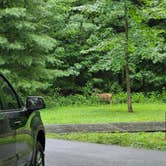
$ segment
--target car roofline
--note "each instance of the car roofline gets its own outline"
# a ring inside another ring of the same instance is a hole
[[[1,73],[0,72],[0,77],[1,77],[6,81],[9,86],[13,91],[17,99],[19,106],[21,107],[23,103],[22,104],[22,99],[21,101],[19,96],[11,84],[5,76]]]

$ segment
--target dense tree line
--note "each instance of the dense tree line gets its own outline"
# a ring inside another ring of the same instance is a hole
[[[126,87],[125,78],[125,15],[124,0],[0,0],[0,71],[6,75],[12,80],[19,91],[23,94],[33,94],[38,92],[50,95],[57,93],[65,95],[74,94],[91,94],[96,90],[106,92],[114,92],[125,91]],[[129,44],[128,48],[129,54],[129,65],[132,91],[138,92],[142,91],[146,92],[165,89],[166,80],[166,1],[162,0],[127,0],[129,28]]]

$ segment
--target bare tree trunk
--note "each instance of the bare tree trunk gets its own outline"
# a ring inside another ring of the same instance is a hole
[[[27,0],[24,0],[24,8],[26,8],[27,4]]]
[[[125,63],[126,78],[126,86],[127,90],[128,102],[128,112],[133,112],[132,105],[132,99],[131,92],[130,77],[129,62],[129,57],[128,44],[129,42],[128,37],[129,39],[128,34],[129,32],[128,31],[129,27],[128,29],[128,11],[127,4],[126,0],[125,1],[125,35],[126,39],[125,46],[125,61],[126,65]]]

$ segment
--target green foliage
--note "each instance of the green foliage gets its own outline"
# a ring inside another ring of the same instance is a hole
[[[47,103],[50,107],[65,106],[71,106],[88,105],[88,106],[92,105],[109,104],[109,102],[106,102],[100,101],[99,97],[94,94],[95,95],[79,95],[79,94],[67,96],[68,97],[60,96],[59,92],[56,93],[56,89],[55,91],[56,95],[53,97],[46,97]],[[162,90],[164,91],[160,93],[158,92],[150,92],[146,94],[142,92],[133,93],[132,95],[132,99],[133,103],[142,103],[140,104],[147,103],[165,103],[166,101],[166,91]],[[122,104],[127,102],[127,94],[123,92],[120,92],[116,94],[113,94],[113,104]],[[27,86],[26,88],[28,88]]]
[[[149,92],[146,94],[142,92],[133,93],[132,95],[132,99],[133,103],[165,103],[165,91],[161,91],[163,92]],[[113,95],[113,103],[126,103],[127,101],[127,94],[123,92],[120,92],[120,93]]]
[[[6,1],[1,1],[0,12],[0,25],[1,23],[0,32],[0,50],[1,48],[0,57],[1,62],[0,65],[0,71],[6,75],[10,78],[14,85],[22,94],[26,95],[27,93],[31,94],[35,94],[37,90],[47,89],[48,87],[47,77],[51,74],[49,70],[47,70],[46,65],[48,53],[51,50],[56,47],[56,40],[43,33],[44,28],[40,28],[41,24],[38,15],[39,13],[42,20],[42,14],[40,9],[42,4],[40,2],[36,3],[36,1],[32,1],[29,3],[25,1],[14,2]]]
[[[166,102],[166,91],[164,90],[163,89],[161,96],[162,99],[165,104]]]
[[[51,98],[47,97],[46,99],[47,101],[47,105],[54,107],[57,106],[62,106],[75,105],[79,106],[80,105],[95,105],[100,104],[100,101],[98,97],[96,96],[91,96],[75,95],[71,95],[67,97],[59,96],[54,97],[56,98]]]
[[[46,0],[29,0],[11,1],[1,0],[0,5],[0,71],[10,78],[14,85],[23,96],[30,94],[41,94],[55,96],[54,89],[58,89],[58,93],[63,96],[78,94],[90,95],[97,89],[102,92],[118,93],[125,90],[125,73],[124,68],[125,64],[124,53],[124,42],[125,38],[124,21],[124,1],[120,0],[96,0],[92,1],[88,0]],[[166,34],[165,27],[166,23],[165,18],[166,4],[164,0],[158,1],[143,0],[138,2],[128,0],[129,22],[129,65],[131,72],[131,86],[133,91],[138,92],[150,92],[165,88],[166,76],[166,49],[165,45]],[[133,99],[138,102],[143,100],[143,95],[134,95]],[[117,98],[115,102],[124,102],[125,95],[121,94],[121,99]],[[65,102],[70,104],[70,102],[64,101]]]
[[[70,15],[67,19],[66,27],[63,32],[63,37],[61,40],[64,44],[67,56],[65,54],[65,66],[68,67],[72,66],[73,71],[72,75],[67,75],[70,82],[65,84],[65,89],[62,81],[68,80],[62,77],[59,83],[55,81],[55,85],[59,87],[68,94],[73,93],[79,93],[88,94],[92,93],[94,88],[98,88],[102,92],[118,92],[125,89],[124,72],[124,67],[125,63],[124,58],[124,1],[111,1],[103,0],[101,1],[92,1],[94,2],[87,1],[83,3],[76,3],[68,14]],[[129,1],[128,6],[130,19],[129,20],[129,36],[130,68],[131,72],[132,88],[135,91],[146,91],[144,92],[153,91],[165,87],[165,72],[164,68],[166,67],[165,58],[165,35],[164,24],[165,26],[164,15],[165,3],[161,1],[155,4],[148,1],[138,3]],[[66,43],[65,34],[71,39]],[[94,79],[102,81],[94,83]],[[79,68],[74,67],[79,64]],[[116,83],[118,88],[114,87]],[[160,15],[157,11],[161,11]],[[153,13],[158,13],[155,15],[151,14]]]

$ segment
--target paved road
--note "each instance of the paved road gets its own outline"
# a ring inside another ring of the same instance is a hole
[[[86,143],[81,143],[77,142],[67,141],[52,139],[47,139],[46,152],[46,166],[166,166],[166,152],[152,151],[141,150],[123,147],[109,145],[105,145]]]

